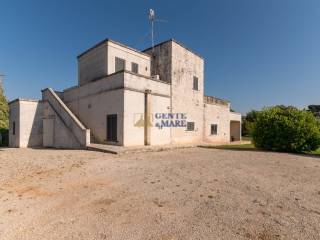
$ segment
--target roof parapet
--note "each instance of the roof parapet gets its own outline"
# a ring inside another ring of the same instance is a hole
[[[8,105],[12,104],[12,103],[20,101],[33,102],[39,102],[42,100],[36,99],[27,99],[21,98],[17,98],[13,100],[8,102]]]
[[[204,96],[204,103],[209,104],[221,105],[225,106],[229,106],[230,102],[226,100],[220,99],[215,97],[209,96]]]
[[[150,55],[146,53],[133,48],[128,46],[121,43],[108,38],[107,38],[102,41],[96,44],[92,47],[91,47],[77,56],[78,60],[80,58],[87,53],[96,48],[102,45],[108,43],[106,42],[111,42],[120,46],[136,52],[143,55],[150,57]]]
[[[192,53],[202,59],[205,59],[202,56],[193,50],[185,46],[185,45],[173,38],[170,39],[162,42],[161,42],[155,45],[154,48],[158,47],[158,46],[162,45],[171,41],[179,45],[183,48],[184,48]],[[150,47],[146,49],[141,52],[145,52],[148,51],[152,49],[152,47]]]

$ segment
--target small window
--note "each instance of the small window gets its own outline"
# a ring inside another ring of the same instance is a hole
[[[218,125],[216,124],[212,124],[211,127],[211,135],[217,135],[218,129]]]
[[[131,67],[131,71],[134,73],[138,73],[138,67],[139,67],[137,63],[132,62]]]
[[[198,78],[194,76],[193,79],[193,90],[199,90],[198,85]]]
[[[115,72],[121,71],[125,70],[125,60],[117,57],[115,59]]]
[[[15,135],[16,130],[16,126],[14,121],[12,124],[12,134]]]
[[[194,122],[187,122],[187,131],[194,131],[194,126],[195,126]]]

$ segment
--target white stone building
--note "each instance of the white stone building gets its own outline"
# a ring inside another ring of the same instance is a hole
[[[42,100],[31,100],[17,99],[10,102],[10,124],[9,143],[11,147],[36,147],[40,146],[62,148],[83,148],[92,143],[112,144],[126,146],[172,144],[220,143],[241,140],[241,115],[230,111],[230,102],[204,95],[204,59],[175,40],[168,40],[143,51],[139,51],[109,39],[106,39],[78,56],[78,85],[58,92],[49,88],[42,90]]]

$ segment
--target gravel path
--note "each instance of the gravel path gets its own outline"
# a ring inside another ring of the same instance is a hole
[[[289,154],[193,148],[158,152],[129,154],[120,156],[88,151],[16,149],[0,149],[0,239],[10,240],[17,239],[40,240],[79,239],[83,240],[100,239],[116,240],[123,239],[177,240],[216,239],[254,239],[259,240],[288,239],[320,240],[320,158]]]

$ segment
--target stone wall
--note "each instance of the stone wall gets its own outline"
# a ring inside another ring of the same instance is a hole
[[[193,143],[202,141],[203,129],[203,111],[204,79],[204,63],[203,59],[186,48],[182,46],[175,41],[171,40],[155,46],[154,50],[153,67],[152,72],[160,75],[161,79],[171,83],[170,90],[171,99],[170,100],[170,105],[171,113],[182,113],[186,114],[188,122],[194,122],[195,127],[193,131],[187,131],[186,127],[173,127],[170,129],[171,143]],[[193,81],[194,77],[198,77],[198,90],[193,90]],[[149,49],[145,52],[151,53],[153,49]]]
[[[47,102],[43,102],[43,121],[47,120],[49,119],[53,121],[53,135],[51,136],[46,135],[45,132],[50,130],[44,128],[43,131],[43,137],[50,137],[53,139],[43,139],[43,142],[52,142],[52,146],[45,146],[48,147],[60,148],[75,149],[79,149],[83,146],[82,145],[77,139],[71,130],[52,107],[49,102],[45,101]]]
[[[48,88],[43,90],[42,91],[42,99],[45,101],[49,102],[50,105],[55,112],[56,114],[65,125],[72,133],[75,137],[79,143],[81,147],[85,147],[89,145],[90,143],[90,130],[86,128],[73,112],[69,109],[66,105],[58,96],[52,89]]]
[[[161,44],[157,45],[154,49],[151,48],[145,51],[147,53],[151,56],[151,74],[152,76],[157,75],[159,75],[159,78],[163,81],[170,83],[171,82],[172,72],[172,41],[168,41],[168,42]]]
[[[102,45],[98,47],[93,49],[85,54],[79,58],[78,59],[78,81],[79,85],[82,85],[88,82],[103,76],[107,75],[108,72],[107,67],[107,47],[104,45]]]
[[[9,104],[10,110],[10,115],[9,120],[10,124],[9,143],[9,147],[37,147],[42,146],[42,129],[43,107],[43,102],[40,101],[19,99]],[[15,122],[15,135],[13,135],[13,122]]]
[[[150,72],[151,64],[150,56],[141,52],[139,52],[135,50],[124,46],[114,42],[115,41],[108,41],[107,44],[107,54],[108,52],[107,61],[108,66],[107,69],[107,74],[113,74],[115,71],[115,58],[117,57],[125,60],[125,70],[130,71],[131,71],[131,63],[135,63],[139,65],[138,70],[138,74],[146,76],[150,76]]]
[[[217,143],[226,143],[230,141],[230,108],[229,106],[214,104],[205,104],[204,111],[204,141],[206,142]],[[215,135],[211,134],[211,125],[216,123],[217,127],[217,135]]]
[[[90,129],[96,142],[102,143],[106,141],[106,116],[109,114],[117,114],[118,117],[117,130],[118,145],[143,145],[144,141],[143,128],[135,127],[134,123],[136,115],[144,113],[144,94],[145,90],[150,90],[154,100],[159,98],[159,103],[155,101],[153,105],[157,111],[168,111],[170,88],[169,84],[154,80],[139,74],[134,74],[130,72],[123,71],[84,85],[64,90],[64,100],[66,104],[79,119],[84,123],[86,127]],[[158,109],[158,105],[163,105],[161,98],[167,98],[165,106]],[[153,143],[157,141],[152,130],[151,132],[151,138],[154,138]],[[160,138],[158,142],[163,142],[164,140]]]
[[[144,131],[145,117],[144,113],[145,109],[145,93],[136,91],[125,90],[124,99],[124,146],[144,145]],[[160,96],[151,92],[148,97],[149,113],[149,117],[147,121],[150,141],[150,145],[169,144],[170,142],[170,129],[166,127],[162,128],[157,127],[156,124],[158,120],[154,118],[156,113],[169,113],[170,100],[169,96]]]
[[[78,57],[78,85],[80,86],[105,76],[112,74],[116,72],[115,67],[115,58],[117,57],[125,60],[125,71],[132,71],[132,63],[138,64],[138,74],[146,76],[150,76],[151,62],[149,55],[136,50],[111,40],[108,40],[89,50],[83,54]]]
[[[172,128],[172,141],[175,143],[188,143],[201,142],[203,133],[203,107],[204,85],[204,63],[203,59],[193,53],[175,42],[172,42],[172,112],[179,112],[187,114],[187,121],[196,123],[194,131],[188,131],[182,128]],[[198,90],[193,90],[193,78],[198,77]]]

